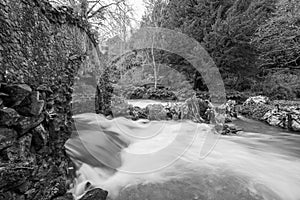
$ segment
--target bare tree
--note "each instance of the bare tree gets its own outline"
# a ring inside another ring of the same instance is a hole
[[[143,17],[143,23],[142,25],[144,26],[161,27],[161,23],[163,16],[163,12],[167,3],[166,1],[162,0],[144,0],[144,3],[146,7],[146,11],[144,16]],[[154,86],[156,90],[157,88],[158,79],[159,73],[159,65],[156,64],[154,50],[155,37],[155,33],[152,38],[151,56],[153,69],[154,75]]]

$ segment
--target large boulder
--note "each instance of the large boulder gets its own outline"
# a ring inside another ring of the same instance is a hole
[[[21,185],[27,181],[28,177],[30,177],[34,169],[33,167],[22,164],[21,165],[17,164],[8,164],[1,167],[0,168],[0,190],[3,188],[13,188],[17,187]]]
[[[167,112],[164,107],[163,105],[159,104],[151,104],[146,107],[146,112],[148,116],[148,119],[151,120],[167,120]]]
[[[105,200],[107,198],[108,192],[104,190],[97,188],[95,189],[94,189],[90,191],[89,191],[79,200]]]
[[[201,99],[194,97],[187,99],[182,107],[182,119],[188,119],[193,121],[202,123],[208,120],[209,116],[208,118],[207,112],[209,108],[209,105],[207,100],[205,100]]]
[[[15,129],[18,131],[19,135],[22,135],[26,133],[30,130],[38,126],[44,121],[45,117],[43,114],[42,115],[35,117],[26,117],[22,116],[18,122],[19,123],[15,125]]]
[[[41,124],[35,128],[31,131],[32,133],[33,138],[32,139],[32,145],[36,151],[40,150],[41,149],[45,146],[46,146],[49,140],[49,133],[47,132],[42,124]]]
[[[32,90],[28,85],[24,84],[19,84],[15,85],[5,85],[1,86],[1,90],[0,92],[5,92],[3,93],[10,95],[6,97],[3,97],[4,103],[5,106],[10,107],[19,105],[27,96],[31,94]]]
[[[263,116],[268,112],[273,109],[273,106],[269,104],[269,101],[268,97],[262,96],[254,96],[256,97],[251,97],[246,100],[241,107],[240,113],[244,115],[252,118],[258,120],[262,120]]]
[[[31,95],[27,96],[19,105],[15,107],[16,111],[22,115],[27,116],[39,116],[41,113],[43,109],[45,104],[44,100],[40,100],[40,93],[37,91],[33,92],[32,91]]]

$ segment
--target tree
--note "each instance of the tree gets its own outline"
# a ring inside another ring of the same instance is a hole
[[[213,1],[209,0],[170,0],[165,9],[161,23],[162,27],[180,31],[192,37],[202,44],[211,55],[225,80],[225,84],[229,87],[237,89],[243,89],[242,82],[256,72],[256,66],[257,52],[255,46],[250,42],[256,30],[271,14],[274,10],[274,0],[217,0]],[[175,55],[166,54],[167,60],[176,63],[184,63],[184,60]],[[194,71],[196,81],[200,80],[200,74]],[[235,81],[230,82],[231,78]],[[199,88],[199,84],[195,84]]]
[[[209,53],[213,57],[223,76],[226,84],[232,88],[241,90],[250,89],[251,84],[245,85],[245,80],[250,78],[257,73],[257,67],[256,62],[258,55],[255,47],[251,42],[255,32],[259,26],[261,24],[267,19],[273,11],[274,0],[260,0],[256,1],[248,0],[236,0],[228,9],[224,9],[224,6],[221,6],[217,9],[215,22],[212,26],[212,30],[204,36],[204,44]],[[226,82],[226,78],[234,78],[234,82]]]
[[[132,7],[128,4],[126,0],[109,0],[111,1],[103,0],[50,0],[51,4],[55,6],[68,6],[73,8],[74,12],[81,16],[84,19],[88,20],[92,28],[97,31],[98,37],[99,42],[101,43],[112,37],[117,36],[115,35],[120,35],[125,42],[126,38],[126,35],[128,35],[129,28],[126,27],[131,27],[131,23],[133,19],[132,14]]]
[[[279,0],[276,6],[277,8],[275,14],[265,23],[260,26],[256,32],[255,36],[252,42],[256,46],[260,53],[259,62],[260,68],[265,69],[270,69],[275,68],[279,69],[286,68],[300,68],[300,12],[300,5],[298,0]]]
[[[142,20],[141,27],[161,27],[161,25],[163,18],[163,13],[165,9],[166,5],[166,1],[162,0],[144,0],[144,4],[146,5],[146,11],[144,15]],[[154,76],[154,88],[157,89],[158,78],[159,74],[159,66],[156,62],[155,57],[155,51],[154,47],[155,39],[156,39],[153,34],[152,41],[152,46],[149,52],[151,59],[153,68]],[[149,56],[147,56],[147,57],[149,61]]]

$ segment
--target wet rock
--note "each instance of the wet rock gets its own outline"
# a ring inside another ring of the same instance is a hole
[[[129,106],[129,115],[130,115],[132,120],[144,119],[148,119],[148,115],[146,113],[146,109],[143,109],[136,106],[135,107],[131,106]]]
[[[159,104],[151,104],[153,105],[148,105],[146,108],[146,112],[148,115],[148,119],[151,120],[167,120],[167,111],[165,110],[163,105]]]
[[[104,190],[98,188],[87,192],[80,200],[105,200],[107,198],[108,192]]]
[[[22,165],[14,164],[8,164],[8,165],[1,167],[0,168],[0,190],[4,188],[6,189],[10,189],[15,188],[25,183],[30,176],[34,168],[31,166]]]
[[[0,151],[5,148],[9,147],[9,146],[13,145],[17,138],[17,132],[15,130],[7,128],[0,128]]]
[[[238,132],[242,131],[242,130],[232,125],[225,124],[223,127],[223,129],[221,133],[223,135],[234,135],[238,134]]]
[[[10,107],[19,105],[27,96],[31,94],[32,90],[28,85],[24,84],[21,84],[17,85],[7,85],[1,88],[2,91],[0,92],[3,92],[9,95],[8,97],[3,97],[4,103],[5,106]]]
[[[47,143],[49,139],[49,133],[45,130],[44,126],[40,124],[40,125],[33,129],[32,132],[32,137],[33,135],[32,141],[32,145],[36,151],[37,151],[43,148]]]
[[[21,103],[21,104],[15,107],[16,111],[22,115],[27,116],[36,116],[40,115],[44,107],[45,103],[43,100],[40,100],[40,94],[37,90],[30,95],[25,98]]]
[[[20,135],[22,135],[26,133],[30,130],[38,126],[45,119],[44,115],[41,115],[37,117],[21,117],[18,123],[15,127],[19,134]]]
[[[269,98],[265,96],[254,96],[256,97],[251,97],[247,99],[244,103],[244,105],[254,104],[258,104],[260,103],[265,104],[269,102]]]
[[[208,114],[207,110],[209,109],[208,102],[205,100],[194,97],[191,98],[186,100],[183,106],[182,107],[182,119],[187,119],[191,120],[195,122],[204,123],[202,122],[208,121]]]
[[[41,198],[38,197],[39,195],[36,196],[35,199],[45,199],[49,200],[54,198],[57,197],[64,195],[67,191],[67,189],[65,181],[62,177],[52,180],[50,179],[48,180],[51,180],[48,184],[47,188],[43,191],[40,191],[41,197]]]
[[[0,126],[5,126],[10,127],[17,124],[18,120],[19,120],[20,116],[14,109],[10,108],[2,108],[4,109],[0,109]]]
[[[63,196],[52,199],[55,200],[73,200],[74,198],[72,194],[71,193],[67,193]]]

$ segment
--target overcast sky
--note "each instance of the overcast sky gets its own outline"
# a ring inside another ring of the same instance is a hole
[[[132,6],[134,10],[135,18],[140,21],[142,17],[143,13],[144,15],[145,7],[143,1],[144,0],[128,0],[128,1]]]

